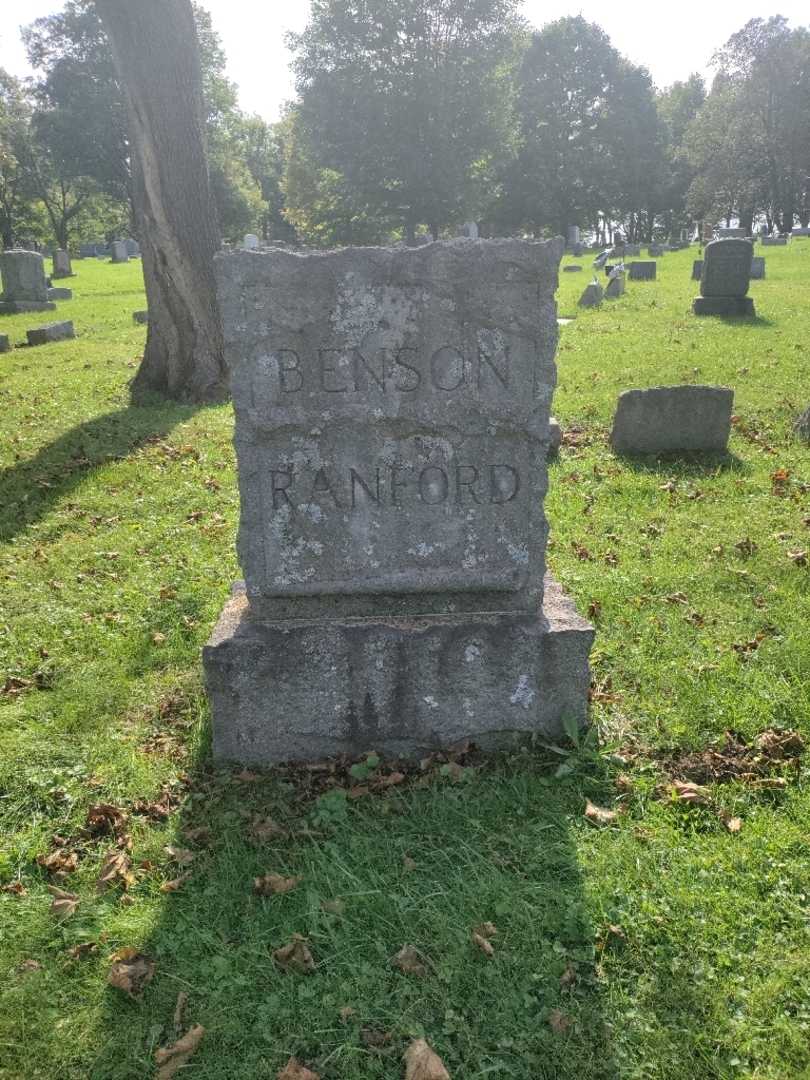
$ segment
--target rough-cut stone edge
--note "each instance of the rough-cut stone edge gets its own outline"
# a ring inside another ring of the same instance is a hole
[[[294,633],[304,628],[334,633],[335,623],[299,620],[268,623],[252,619],[243,582],[236,583],[202,652],[207,694],[211,706],[215,759],[257,764],[275,764],[292,760],[317,760],[338,754],[359,754],[371,748],[363,742],[353,746],[344,739],[285,731],[278,752],[246,753],[238,747],[238,709],[233,683],[233,654],[241,647],[248,651],[264,647],[262,636],[264,626],[273,631],[291,631],[292,641],[285,647],[294,648]],[[558,692],[558,707],[552,707],[542,724],[531,724],[531,709],[513,716],[523,724],[505,729],[470,728],[466,736],[487,751],[508,748],[538,739],[542,742],[563,738],[571,722],[583,728],[587,725],[590,678],[589,656],[595,633],[593,626],[578,613],[572,600],[557,581],[546,574],[543,611],[535,625],[539,628],[538,640],[550,693]],[[381,616],[341,620],[346,629],[384,627],[399,630],[404,636],[446,626],[448,634],[456,634],[459,629],[484,624],[495,625],[514,618],[518,623],[527,621],[524,613],[465,613],[457,615],[446,615],[385,618]],[[446,744],[426,739],[375,739],[373,748],[385,755],[411,759],[458,741],[456,736]]]
[[[753,298],[749,296],[741,297],[706,297],[700,296],[693,300],[692,310],[695,315],[711,315],[735,317],[755,317],[755,308]]]
[[[0,314],[14,314],[56,310],[56,304],[51,301],[0,301]]]

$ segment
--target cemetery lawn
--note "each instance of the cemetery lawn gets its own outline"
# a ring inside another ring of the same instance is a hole
[[[626,297],[590,312],[575,309],[590,272],[560,275],[559,314],[577,318],[561,330],[556,412],[568,437],[550,476],[551,567],[598,628],[593,657],[593,718],[600,737],[572,749],[434,762],[401,780],[372,760],[348,773],[214,768],[199,654],[237,572],[234,545],[237,510],[230,407],[128,406],[127,390],[145,335],[130,313],[145,306],[138,263],[75,262],[74,296],[53,314],[4,317],[0,330],[20,342],[27,326],[72,317],[77,339],[0,356],[0,1078],[132,1080],[153,1075],[155,1048],[174,1043],[177,993],[188,995],[180,1030],[202,1023],[206,1033],[181,1075],[207,1080],[274,1077],[293,1054],[326,1080],[400,1078],[402,1050],[413,1037],[427,1037],[455,1080],[489,1077],[552,1080],[810,1077],[810,755],[791,732],[810,742],[810,559],[810,451],[791,437],[791,420],[810,403],[810,240],[765,250],[768,279],[751,284],[759,318],[749,324],[690,315],[692,251],[660,257],[657,282],[629,282]],[[605,443],[615,398],[621,389],[684,381],[728,384],[737,391],[731,455],[715,460],[619,460]],[[155,965],[152,981],[131,997],[107,982],[113,959],[143,952]],[[281,971],[271,955],[295,934],[306,935],[316,969],[307,975]],[[253,879],[270,872],[301,881],[278,895],[256,895]],[[391,961],[406,943],[417,949],[424,974],[403,973]],[[497,927],[491,958],[471,940],[471,930],[488,921]],[[587,800],[611,813],[601,823],[585,816]],[[54,898],[51,885],[78,899]]]

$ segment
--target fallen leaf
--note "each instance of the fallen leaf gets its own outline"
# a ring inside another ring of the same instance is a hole
[[[43,965],[38,961],[34,959],[26,959],[19,964],[15,970],[19,974],[29,974],[43,969]]]
[[[792,560],[797,567],[806,567],[808,564],[808,552],[805,550],[798,550],[794,551],[788,551],[787,554],[788,558]]]
[[[95,836],[106,834],[116,834],[126,823],[128,817],[122,809],[112,804],[100,803],[92,806],[88,809],[86,827],[88,831]]]
[[[691,783],[676,780],[672,784],[670,789],[674,797],[678,801],[694,805],[707,805],[710,801],[707,789]]]
[[[96,885],[96,892],[100,894],[115,884],[122,883],[125,889],[136,882],[131,871],[131,861],[127,853],[116,849],[109,853],[103,863]]]
[[[160,891],[164,893],[172,893],[178,891],[186,881],[190,879],[192,875],[192,871],[187,871],[174,879],[164,881],[160,886]]]
[[[307,944],[307,939],[298,934],[293,934],[290,943],[274,951],[272,955],[278,966],[285,971],[307,974],[315,971],[315,963]]]
[[[577,974],[576,969],[573,964],[569,962],[566,967],[561,976],[559,982],[561,989],[568,989],[576,983],[577,979]]]
[[[155,1061],[159,1067],[154,1080],[170,1080],[188,1061],[198,1048],[206,1030],[200,1025],[195,1025],[182,1037],[170,1047],[157,1049],[155,1053]]]
[[[758,549],[758,545],[748,537],[747,537],[735,544],[735,548],[742,558],[747,558],[755,554]]]
[[[390,1046],[393,1033],[367,1027],[363,1027],[360,1033],[361,1039],[365,1045],[372,1049],[380,1051]]]
[[[173,1026],[177,1032],[182,1026],[183,1018],[188,999],[188,994],[183,991],[179,991],[177,999],[173,1019]]]
[[[301,877],[290,877],[286,878],[281,875],[273,873],[268,873],[263,876],[254,878],[253,887],[253,891],[258,895],[267,896],[289,892],[297,886],[304,879]]]
[[[98,948],[98,943],[94,941],[87,941],[76,944],[67,950],[67,955],[73,959],[77,959],[85,955],[96,952]]]
[[[233,779],[239,782],[248,783],[259,781],[262,775],[246,768],[234,775]]]
[[[70,917],[74,914],[79,902],[78,895],[64,891],[55,886],[50,885],[48,889],[53,898],[50,909],[51,913],[60,921],[64,920]]]
[[[417,864],[415,860],[406,854],[403,857],[403,869],[408,872],[411,872],[417,869]]]
[[[307,1068],[295,1057],[291,1057],[284,1068],[277,1075],[277,1080],[320,1080],[320,1076]]]
[[[769,729],[760,734],[756,740],[756,747],[770,758],[781,761],[801,756],[805,748],[804,740],[798,732],[790,730],[781,731]]]
[[[572,1018],[568,1016],[559,1009],[555,1008],[549,1013],[548,1022],[553,1031],[558,1034],[562,1034],[570,1028],[574,1022]]]
[[[355,1014],[355,1009],[350,1006],[344,1006],[340,1008],[339,1013],[342,1022],[345,1023]]]
[[[205,826],[197,827],[186,827],[181,830],[183,835],[189,842],[196,843],[202,846],[208,846],[211,841],[211,833],[209,828]]]
[[[617,819],[617,812],[600,807],[587,800],[584,814],[586,818],[596,824],[603,825],[611,823]]]
[[[78,864],[78,856],[76,852],[58,849],[46,855],[39,855],[36,860],[37,864],[54,876],[61,878],[74,871]]]
[[[471,937],[473,942],[486,956],[491,957],[494,955],[494,948],[491,942],[485,937],[473,930]]]
[[[405,1080],[450,1080],[450,1075],[447,1071],[442,1061],[424,1039],[419,1039],[411,1042],[405,1052],[404,1057],[406,1068]]]
[[[123,948],[113,955],[113,963],[108,976],[108,983],[113,986],[123,991],[133,998],[137,997],[154,976],[156,967],[155,962],[134,948]]]
[[[741,830],[742,824],[742,818],[735,816],[727,817],[723,817],[723,822],[730,833],[737,833]]]
[[[176,862],[180,866],[187,866],[196,858],[196,853],[188,849],[176,847],[172,845],[168,845],[164,849],[172,861]]]
[[[251,836],[255,839],[263,842],[276,839],[284,839],[289,838],[289,831],[278,824],[270,818],[255,820],[250,829]]]
[[[416,975],[421,977],[427,975],[427,968],[421,960],[418,951],[413,947],[406,944],[401,949],[394,958],[393,964],[400,969],[403,973]]]
[[[21,897],[27,895],[27,891],[20,880],[16,880],[0,887],[0,892],[16,895]]]

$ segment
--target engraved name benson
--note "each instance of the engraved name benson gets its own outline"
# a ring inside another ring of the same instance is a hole
[[[350,466],[348,470],[283,468],[270,470],[270,492],[273,510],[303,506],[329,499],[338,509],[352,509],[379,506],[402,507],[407,501],[437,506],[448,502],[460,506],[510,503],[517,497],[522,485],[518,471],[512,465],[495,463],[482,465],[460,464],[446,468],[430,464],[418,471],[401,466],[383,466],[363,473]]]
[[[367,356],[360,349],[318,348],[313,355],[302,357],[297,350],[289,348],[275,349],[269,357],[277,371],[278,387],[282,395],[312,390],[336,394],[375,390],[409,393],[428,386],[440,391],[451,392],[466,386],[505,388],[510,386],[510,353],[508,345],[491,354],[480,347],[473,356],[466,356],[455,346],[447,345],[433,351],[428,357],[416,347],[406,346],[395,349],[379,348]]]

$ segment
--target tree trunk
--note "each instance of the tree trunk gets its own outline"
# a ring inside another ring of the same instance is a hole
[[[148,333],[144,357],[131,389],[134,401],[154,390],[176,400],[198,402],[223,400],[228,392],[222,332],[217,305],[212,260],[221,243],[210,184],[205,150],[199,45],[190,0],[96,0],[96,7],[111,41],[115,64],[127,97],[133,194],[149,313]]]

